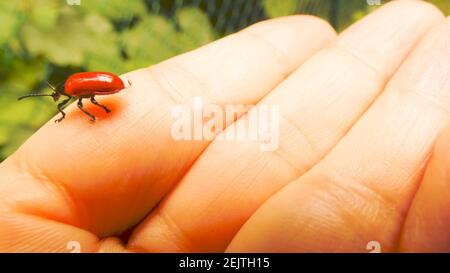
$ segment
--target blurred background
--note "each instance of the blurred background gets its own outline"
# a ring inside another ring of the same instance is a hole
[[[107,71],[119,74],[135,69],[151,65],[173,56],[192,49],[239,30],[253,23],[269,18],[299,13],[317,15],[328,21],[340,32],[353,22],[361,18],[387,1],[375,0],[127,0],[0,0],[0,162],[17,149],[26,139],[57,112],[55,105],[51,98],[30,99],[18,102],[16,97],[32,92],[49,92],[44,81],[49,81],[55,85],[61,83],[72,73],[84,71]],[[450,0],[430,0],[442,10],[446,15],[450,15]]]

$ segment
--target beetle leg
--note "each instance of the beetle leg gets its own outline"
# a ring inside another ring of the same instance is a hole
[[[95,99],[95,96],[92,96],[91,98],[90,96],[90,100],[93,104],[102,108],[107,112],[105,113],[109,113],[112,111],[109,108],[104,105],[99,104]]]
[[[78,105],[79,109],[91,118],[91,121],[94,121],[92,122],[96,121],[96,117],[84,109],[83,106],[82,99],[84,98],[79,98],[77,105]]]
[[[55,123],[61,122],[65,117],[66,115],[64,111],[63,110],[64,106],[70,101],[72,97],[69,96],[68,98],[60,103],[59,103],[57,107],[59,112],[60,112],[62,116],[59,119],[55,120]]]

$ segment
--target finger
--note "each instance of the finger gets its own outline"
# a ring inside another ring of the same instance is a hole
[[[237,140],[231,141],[214,141],[201,156],[174,190],[137,230],[130,240],[130,246],[151,251],[223,251],[239,229],[256,209],[269,197],[281,188],[308,170],[328,152],[368,107],[383,88],[387,80],[414,46],[417,40],[433,25],[443,19],[442,13],[430,5],[420,2],[401,1],[388,4],[356,24],[339,36],[335,45],[316,54],[258,104],[279,106],[281,117],[280,122],[279,145],[274,152],[261,151],[261,142]],[[235,127],[245,123],[249,120],[240,119]],[[229,128],[222,135],[235,128]],[[257,106],[252,112],[259,111]]]
[[[442,135],[438,139],[434,148],[434,152],[428,165],[423,179],[410,207],[407,218],[402,230],[400,244],[400,251],[417,252],[450,252],[450,171],[450,127],[448,127]]]
[[[0,218],[0,253],[35,252],[41,253],[44,252],[69,252],[73,253],[88,252],[93,252],[97,251],[98,239],[95,235],[79,228],[29,214],[13,213],[3,213]]]
[[[1,176],[0,183],[0,253],[11,252],[66,252],[77,251],[77,246],[85,252],[91,252],[95,251],[98,240],[96,236],[82,229],[62,223],[65,220],[61,219],[50,220],[45,215],[33,213],[33,209],[40,211],[39,207],[33,207],[32,202],[20,202],[29,199],[36,200],[35,204],[47,207],[47,213],[54,214],[59,209],[63,210],[67,207],[64,202],[62,195],[57,193],[57,188],[43,181],[42,183],[36,183],[32,177],[26,178],[18,183],[16,179],[18,169],[9,168],[4,164],[0,164],[0,171]]]
[[[179,178],[207,145],[209,141],[175,141],[171,135],[171,111],[174,105],[187,101],[196,94],[221,105],[235,103],[255,103],[314,52],[334,38],[334,33],[330,26],[318,19],[308,16],[293,16],[259,23],[248,29],[150,68],[132,72],[124,76],[133,83],[132,87],[98,102],[113,109],[109,116],[100,108],[93,106],[86,109],[101,118],[97,123],[89,123],[87,117],[72,105],[68,110],[68,117],[59,124],[49,122],[26,142],[17,152],[2,164],[5,171],[1,173],[0,192],[9,192],[7,209],[12,211],[20,209],[22,213],[40,216],[82,228],[102,237],[120,232],[137,223],[160,199]],[[30,195],[23,194],[29,187],[37,190]],[[14,230],[9,230],[8,235],[14,234]]]
[[[228,251],[365,251],[369,241],[379,241],[383,252],[395,250],[400,230],[413,195],[416,191],[422,168],[425,164],[436,136],[448,121],[450,105],[450,82],[449,20],[435,28],[425,37],[389,83],[381,96],[331,152],[323,160],[304,176],[285,187],[262,206],[250,219],[234,238]]]

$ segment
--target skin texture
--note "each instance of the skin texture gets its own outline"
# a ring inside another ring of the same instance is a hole
[[[433,143],[437,135],[448,123],[450,105],[449,56],[450,19],[432,29],[422,40],[387,85],[384,91],[374,103],[322,161],[313,167],[308,173],[294,181],[270,198],[249,220],[236,236],[228,247],[228,251],[365,251],[366,244],[371,241],[381,242],[382,251],[394,251],[399,247],[404,247],[398,241],[413,198],[420,184],[423,174],[423,169],[432,151]],[[435,218],[434,223],[443,221],[448,215]],[[435,244],[431,250],[443,250],[440,244]],[[407,234],[420,226],[410,225]],[[420,234],[431,232],[424,227]],[[278,211],[275,217],[272,211]]]
[[[421,5],[409,6],[408,16],[398,16],[406,5],[396,4],[380,10],[354,25],[343,33],[331,44],[313,56],[287,79],[262,100],[259,104],[279,105],[282,118],[280,122],[280,146],[275,152],[261,152],[259,141],[214,141],[202,155],[172,192],[138,229],[130,242],[148,251],[223,251],[239,229],[261,204],[280,189],[305,173],[323,158],[361,116],[382,91],[387,82],[416,43],[442,16],[432,8]],[[205,182],[206,177],[214,178]]]
[[[72,104],[67,110],[67,118],[60,124],[48,123],[34,135],[13,155],[0,165],[0,251],[66,251],[67,241],[79,241],[83,251],[97,251],[100,246],[99,239],[124,232],[142,220],[171,188],[175,185],[207,145],[208,141],[175,141],[170,134],[172,121],[171,110],[176,105],[182,103],[197,95],[221,105],[238,103],[245,104],[255,103],[268,93],[297,67],[315,52],[333,40],[335,34],[331,27],[323,21],[309,16],[294,16],[260,23],[243,31],[186,54],[177,57],[155,66],[129,73],[123,76],[133,83],[132,87],[117,94],[99,98],[99,102],[113,110],[109,115],[99,108],[87,105],[86,109],[98,118],[98,122],[94,124],[87,122],[83,114]]]
[[[133,83],[131,89],[98,100],[112,109],[108,116],[100,109],[85,107],[100,119],[92,125],[71,104],[66,120],[60,124],[48,123],[35,134],[13,155],[0,165],[0,252],[69,252],[68,242],[77,241],[85,252],[163,251],[300,252],[341,251],[349,252],[366,251],[367,241],[379,241],[383,251],[450,251],[450,160],[449,156],[450,128],[444,129],[448,123],[450,104],[450,22],[434,6],[418,1],[394,1],[358,22],[336,38],[334,32],[324,21],[308,16],[294,16],[263,22],[194,51],[174,58],[152,67],[128,73],[124,77]],[[201,96],[205,103],[226,104],[271,104],[280,106],[280,147],[274,152],[260,152],[258,143],[237,141],[174,141],[170,134],[172,107],[177,104],[189,105],[194,96]]]

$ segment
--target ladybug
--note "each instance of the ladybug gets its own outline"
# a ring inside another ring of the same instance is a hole
[[[50,94],[31,94],[20,97],[17,99],[20,100],[30,97],[47,96],[51,96],[55,102],[59,101],[62,95],[67,98],[58,104],[57,107],[62,116],[54,122],[60,122],[64,119],[66,115],[63,109],[72,98],[78,99],[78,108],[83,112],[90,117],[91,121],[95,121],[96,117],[84,109],[82,100],[89,98],[92,104],[93,104],[104,109],[106,113],[110,113],[112,111],[107,107],[98,103],[95,98],[96,95],[108,95],[113,94],[125,89],[125,85],[121,78],[112,73],[106,72],[82,72],[71,75],[60,88],[56,88],[47,82],[47,84],[54,92]],[[132,83],[128,81],[130,87]]]

